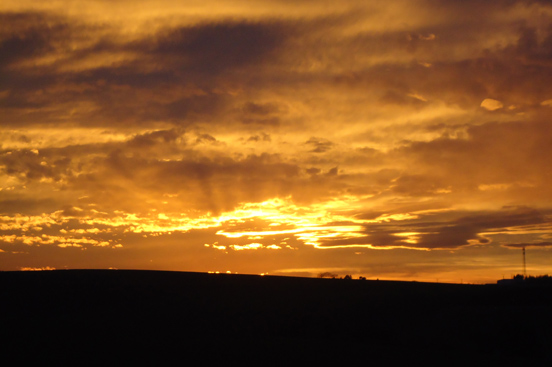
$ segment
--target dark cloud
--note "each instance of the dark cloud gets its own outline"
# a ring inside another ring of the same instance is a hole
[[[355,237],[343,239],[330,239],[321,241],[324,247],[341,246],[368,245],[385,248],[402,247],[425,249],[455,249],[465,246],[476,244],[487,244],[491,241],[483,235],[490,231],[506,232],[512,229],[521,229],[526,226],[541,225],[549,222],[544,214],[532,208],[518,207],[514,208],[506,208],[500,211],[484,213],[475,213],[470,215],[460,216],[466,213],[450,213],[448,222],[440,218],[435,215],[424,215],[419,218],[403,220],[392,220],[388,223],[365,224],[364,237],[359,238]],[[407,242],[408,238],[403,236],[404,233],[415,233],[416,242]],[[375,214],[370,214],[363,217],[374,218]]]
[[[198,73],[217,74],[222,72],[244,67],[260,62],[265,58],[273,54],[275,50],[281,46],[286,37],[287,30],[282,24],[234,22],[222,22],[214,24],[201,24],[196,26],[173,29],[157,35],[154,41],[147,41],[136,45],[138,51],[146,50],[155,57],[173,58],[180,68],[187,72]]]
[[[488,243],[490,241],[482,235],[489,231],[508,231],[509,228],[523,228],[524,226],[539,225],[547,223],[546,217],[539,211],[534,209],[521,207],[519,208],[507,208],[501,211],[471,215],[459,218],[448,223],[422,223],[416,226],[422,230],[422,234],[417,245],[422,248],[456,248],[467,245],[472,241],[482,244]]]
[[[216,138],[208,134],[201,134],[197,137],[196,142],[199,143],[203,142],[208,143],[215,143],[217,142]]]
[[[182,135],[174,129],[170,130],[162,130],[156,131],[149,133],[136,135],[135,137],[128,142],[128,146],[139,148],[147,148],[159,144],[167,144],[173,142]]]
[[[57,157],[52,160],[47,160],[44,156],[37,152],[28,150],[16,150],[0,154],[0,172],[10,176],[14,176],[27,181],[33,181],[45,178],[53,179],[54,181],[58,181],[63,177],[69,174],[69,167],[72,160],[68,157]]]
[[[240,121],[246,124],[272,125],[274,126],[279,124],[281,120],[281,115],[285,114],[285,109],[275,103],[264,103],[246,102],[238,113]]]
[[[251,136],[246,140],[249,141],[254,141],[256,142],[261,141],[270,142],[271,140],[271,138],[269,134],[263,133],[259,133],[261,134]]]
[[[315,167],[311,167],[311,168],[306,169],[306,172],[311,175],[315,175],[320,173],[321,171],[321,169]]]
[[[338,174],[338,167],[334,167],[330,169],[327,173],[328,176],[337,176]]]
[[[509,248],[521,249],[522,248],[545,248],[552,247],[552,242],[536,242],[532,243],[517,243],[505,244],[502,246]]]
[[[310,145],[312,149],[310,152],[317,153],[322,153],[326,152],[331,149],[334,145],[335,144],[328,140],[323,138],[311,137],[307,142],[306,140],[305,144]]]
[[[20,61],[36,57],[51,52],[55,50],[55,43],[60,41],[69,34],[69,26],[59,18],[40,13],[0,13],[0,51],[0,70],[4,73],[6,68]]]
[[[266,116],[274,113],[279,111],[279,108],[274,104],[266,103],[264,104],[249,102],[244,105],[243,109],[242,109],[244,113],[249,114],[262,116]]]

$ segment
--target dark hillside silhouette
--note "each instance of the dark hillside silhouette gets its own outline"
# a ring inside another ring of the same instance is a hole
[[[106,347],[121,350],[130,348],[134,353],[150,351],[207,351],[206,357],[224,360],[229,356],[221,352],[236,353],[246,346],[251,353],[283,355],[292,351],[306,356],[310,353],[346,352],[366,356],[391,358],[430,357],[443,360],[469,361],[475,359],[491,363],[498,361],[549,361],[552,342],[552,287],[502,287],[495,285],[469,285],[361,280],[350,280],[150,271],[104,270],[65,270],[36,272],[0,272],[2,328],[5,348],[10,351],[24,346],[47,354],[66,351],[94,350],[101,353]]]

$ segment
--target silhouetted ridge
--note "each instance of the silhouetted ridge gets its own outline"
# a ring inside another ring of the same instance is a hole
[[[100,341],[135,347],[146,347],[190,344],[190,338],[201,345],[230,345],[245,340],[253,341],[260,348],[272,345],[334,343],[373,350],[398,350],[415,352],[431,346],[435,353],[458,353],[491,356],[501,355],[516,358],[527,354],[546,359],[548,348],[552,344],[551,287],[514,288],[491,285],[457,285],[432,283],[346,280],[153,271],[107,270],[64,270],[35,272],[0,272],[3,301],[0,307],[4,318],[4,328],[10,336],[7,346],[15,347],[20,339],[33,340],[42,346],[54,341],[75,347]]]

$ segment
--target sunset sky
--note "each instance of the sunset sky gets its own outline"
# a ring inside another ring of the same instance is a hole
[[[327,272],[383,279],[486,283],[523,272],[521,248],[526,247],[528,275],[552,274],[552,1],[450,0],[333,1],[317,0],[59,1],[3,0],[0,5],[0,270],[101,268],[166,270],[309,276]]]

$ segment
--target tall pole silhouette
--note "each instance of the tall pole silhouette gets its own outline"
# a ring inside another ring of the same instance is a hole
[[[526,267],[526,262],[525,245],[522,249],[523,257],[523,274],[525,280],[527,278]]]

